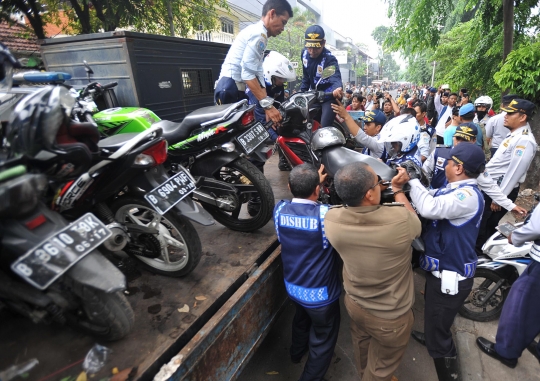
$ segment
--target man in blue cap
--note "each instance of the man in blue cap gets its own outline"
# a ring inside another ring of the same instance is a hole
[[[267,44],[268,38],[278,36],[283,30],[289,18],[293,16],[292,8],[286,0],[267,0],[263,6],[261,20],[255,24],[249,26],[242,30],[235,39],[229,51],[221,68],[220,77],[215,87],[214,96],[216,104],[225,104],[234,103],[246,98],[246,85],[254,95],[265,112],[267,117],[275,123],[279,123],[282,119],[280,113],[273,105],[275,99],[267,96],[262,64]]]
[[[473,104],[469,103],[459,108],[459,116],[461,120],[461,123],[473,123],[475,115],[475,109]],[[444,133],[444,144],[448,146],[452,146],[453,142],[452,140],[458,126],[448,126]],[[481,129],[476,126],[478,133],[476,137],[476,144],[482,148],[483,146],[483,135]]]
[[[444,188],[427,191],[418,179],[410,179],[405,168],[398,168],[398,175],[392,181],[396,202],[401,200],[403,191],[400,187],[409,182],[411,188],[410,197],[420,215],[428,220],[422,235],[426,247],[425,254],[420,256],[420,265],[426,272],[425,301],[425,310],[424,314],[425,328],[424,333],[413,331],[412,335],[414,339],[425,345],[434,361],[439,380],[443,381],[460,379],[456,348],[452,339],[451,327],[458,310],[469,295],[473,285],[477,261],[475,246],[483,210],[484,200],[476,179],[483,173],[485,166],[485,157],[481,148],[473,144],[460,143],[447,153],[447,163],[445,169],[448,185]]]
[[[363,148],[362,153],[379,159],[386,160],[386,152],[384,143],[379,142],[380,135],[379,134],[386,122],[386,117],[384,113],[379,110],[371,111],[366,111],[364,116],[360,117],[364,124],[363,130],[345,109],[338,100],[338,105],[334,104],[331,104],[333,111],[341,117],[345,122],[351,134]]]
[[[335,116],[330,106],[334,98],[337,99],[342,99],[342,79],[337,60],[325,46],[325,33],[323,28],[318,25],[313,25],[308,27],[305,33],[305,49],[302,51],[301,56],[303,67],[303,77],[300,89],[302,91],[314,90],[318,82],[319,84],[316,90],[323,91],[327,93],[332,92],[332,95],[327,96],[321,106],[322,112],[320,123],[322,127],[332,126]],[[335,67],[335,73],[330,77],[320,80],[324,69],[331,66]]]

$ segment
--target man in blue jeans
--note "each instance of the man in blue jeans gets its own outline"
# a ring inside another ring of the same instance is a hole
[[[274,219],[277,235],[280,242],[286,290],[296,308],[292,326],[292,342],[290,353],[292,363],[299,363],[306,352],[310,353],[299,381],[311,381],[322,380],[330,365],[338,335],[340,323],[339,297],[341,292],[341,287],[338,275],[337,255],[326,237],[324,226],[324,216],[330,207],[317,203],[319,186],[324,178],[322,174],[324,166],[318,171],[312,164],[302,164],[292,169],[289,178],[289,188],[294,197],[291,201],[283,200],[276,205],[274,212]]]

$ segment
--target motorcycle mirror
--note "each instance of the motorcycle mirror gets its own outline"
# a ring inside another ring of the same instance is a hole
[[[83,64],[86,72],[87,74],[88,82],[90,82],[91,81],[90,77],[93,73],[94,74],[93,70],[91,69],[86,60],[83,60]]]
[[[336,70],[335,66],[332,65],[324,69],[321,78],[324,79],[325,79],[335,74]]]

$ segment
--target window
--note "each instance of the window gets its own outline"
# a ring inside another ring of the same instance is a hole
[[[232,34],[234,34],[234,25],[232,21],[228,19],[221,19],[221,31],[225,33]]]
[[[182,69],[181,72],[184,96],[188,96],[205,95],[213,94],[212,69]]]

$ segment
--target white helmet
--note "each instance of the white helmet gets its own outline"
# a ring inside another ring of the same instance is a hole
[[[492,108],[493,104],[493,101],[491,97],[487,96],[481,96],[477,98],[474,103],[475,108],[478,106],[484,106],[486,107],[486,111],[488,111]]]
[[[271,51],[265,58],[263,62],[263,68],[264,78],[267,83],[273,84],[272,77],[278,77],[282,78],[286,81],[296,81],[296,73],[289,60],[285,57],[279,53],[275,51]]]
[[[390,120],[381,130],[379,142],[391,143],[396,142],[401,143],[400,151],[403,153],[408,152],[415,148],[420,139],[420,127],[415,117],[411,115],[407,114],[398,116]]]

